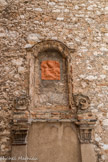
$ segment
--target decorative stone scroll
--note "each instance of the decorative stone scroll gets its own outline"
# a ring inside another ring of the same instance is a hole
[[[74,95],[74,99],[76,107],[77,107],[78,111],[81,110],[87,110],[90,104],[90,100],[89,97],[81,94],[77,94],[79,95]]]

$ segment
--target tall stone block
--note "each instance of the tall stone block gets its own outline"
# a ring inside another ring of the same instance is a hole
[[[81,152],[82,158],[82,162],[96,162],[96,157],[94,149],[94,145],[92,144],[81,144]]]

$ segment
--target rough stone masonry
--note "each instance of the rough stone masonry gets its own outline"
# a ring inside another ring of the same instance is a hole
[[[34,1],[36,0],[0,0],[0,156],[10,156],[11,152],[11,132],[12,118],[14,107],[13,101],[18,97],[22,95],[28,95],[29,88],[29,64],[28,60],[27,49],[44,40],[55,40],[60,41],[70,48],[76,49],[75,53],[71,55],[71,59],[73,81],[73,95],[80,94],[80,93],[89,96],[91,102],[90,107],[91,112],[97,117],[97,121],[95,130],[94,135],[95,150],[97,162],[108,162],[108,1],[106,0],[40,0]]]

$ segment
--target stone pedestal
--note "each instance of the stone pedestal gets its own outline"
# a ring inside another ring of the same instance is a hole
[[[27,162],[27,157],[26,159],[27,155],[27,145],[16,145],[18,146],[15,145],[13,146],[12,147],[12,152],[11,159],[12,157],[12,162]]]
[[[81,144],[81,152],[82,158],[82,162],[96,162],[96,158],[94,150],[94,145],[92,144]]]

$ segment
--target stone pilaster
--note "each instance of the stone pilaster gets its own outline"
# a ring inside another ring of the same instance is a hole
[[[90,162],[93,161],[91,162],[96,162],[95,151],[94,152],[93,139],[93,130],[95,126],[96,122],[96,118],[89,110],[89,108],[90,100],[88,96],[85,96],[80,94],[75,96],[74,97],[75,104],[77,108],[77,122],[75,122],[76,124],[79,128],[79,140],[81,144],[81,150],[82,162],[88,162],[86,161]]]

